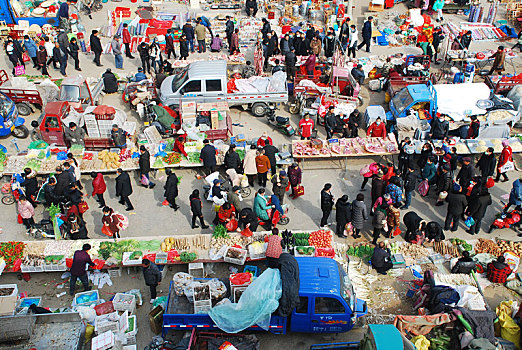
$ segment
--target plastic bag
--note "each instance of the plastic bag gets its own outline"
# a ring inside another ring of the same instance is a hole
[[[512,301],[502,301],[496,309],[496,313],[498,317],[497,322],[495,322],[495,335],[514,343],[516,348],[520,350],[520,328],[514,321],[511,317],[512,311]]]
[[[428,350],[430,346],[430,342],[426,337],[422,335],[419,335],[412,338],[411,341],[415,346],[417,350]]]
[[[92,308],[84,306],[79,306],[75,308],[80,315],[81,319],[86,321],[88,323],[93,323],[96,317],[96,311]]]
[[[422,197],[426,196],[428,193],[429,188],[429,184],[427,178],[420,183],[418,187],[418,191]]]
[[[224,255],[228,247],[225,245],[223,245],[217,252],[215,248],[211,248],[211,249],[209,252],[209,256],[211,260],[218,260],[224,257]]]
[[[184,290],[185,286],[186,286],[193,282],[193,276],[187,273],[182,272],[178,272],[173,276],[174,288],[175,291],[178,296],[182,296],[184,294]]]
[[[209,281],[206,283],[210,286],[212,299],[219,299],[223,297],[224,297],[227,292],[227,288],[224,283],[216,278],[214,278]]]
[[[144,175],[142,175],[140,181],[141,185],[145,186],[149,186],[150,182],[148,178]]]
[[[466,226],[466,227],[470,228],[475,224],[475,220],[472,218],[474,217],[468,216],[464,222]]]
[[[261,328],[265,330],[269,330],[271,314],[279,307],[279,300],[282,294],[282,284],[279,270],[268,268],[257,279],[252,282],[242,294],[238,303],[232,303],[224,305],[216,306],[209,311],[209,315],[216,324],[218,328],[228,333],[236,333],[256,324]]]
[[[135,295],[136,303],[136,304],[141,306],[143,304],[143,300],[142,295],[140,289],[133,289],[127,292],[126,293],[126,294],[130,294]]]

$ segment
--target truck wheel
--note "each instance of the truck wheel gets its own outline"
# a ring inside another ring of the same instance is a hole
[[[41,138],[40,134],[36,131],[35,132],[34,130],[30,132],[30,137],[32,141],[37,141],[41,140]]]
[[[23,116],[27,116],[31,114],[33,111],[31,107],[27,103],[21,102],[22,103],[17,103],[16,106],[17,109],[19,114]]]
[[[267,110],[267,105],[264,103],[256,103],[252,106],[251,111],[252,109],[252,114],[256,117],[262,117],[266,114]]]
[[[29,135],[29,131],[27,127],[23,125],[16,127],[15,128],[12,132],[12,134],[13,136],[18,138],[23,139],[27,138]]]

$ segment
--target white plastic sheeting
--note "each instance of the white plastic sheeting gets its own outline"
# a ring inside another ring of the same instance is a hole
[[[477,100],[489,99],[490,93],[489,87],[483,83],[469,83],[467,84],[445,84],[433,85],[437,93],[437,113],[446,114],[451,117],[454,121],[462,121],[466,116],[473,115],[484,115],[487,111],[476,106]]]

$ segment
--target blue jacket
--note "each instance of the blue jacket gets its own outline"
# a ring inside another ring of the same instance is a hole
[[[69,16],[69,4],[68,6],[67,2],[62,2],[60,5],[58,13],[58,16],[64,18],[68,18]]]
[[[29,57],[36,57],[38,49],[36,43],[31,39],[27,39],[29,40],[24,40],[24,44],[25,50],[26,50]]]
[[[513,182],[513,186],[509,197],[509,203],[518,206],[522,205],[522,184],[519,178]]]
[[[139,72],[135,74],[134,78],[134,82],[139,82],[143,80],[146,80],[147,78],[147,77],[143,72]]]

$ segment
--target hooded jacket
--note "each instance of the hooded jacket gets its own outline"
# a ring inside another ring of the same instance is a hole
[[[117,176],[116,181],[116,196],[129,197],[132,193],[132,187],[129,175],[125,172],[122,172],[121,174]]]
[[[172,174],[169,174],[165,185],[164,188],[165,189],[164,196],[167,200],[171,200],[175,199],[178,195],[178,183],[179,181],[177,175],[174,173],[170,173]]]

